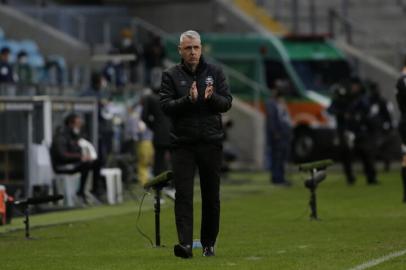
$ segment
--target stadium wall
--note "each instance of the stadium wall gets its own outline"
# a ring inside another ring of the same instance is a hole
[[[33,39],[39,45],[41,52],[46,55],[55,54],[62,55],[66,60],[69,65],[87,65],[90,60],[90,50],[87,45],[49,26],[26,15],[12,8],[0,5],[0,26],[6,33],[9,38],[18,39]]]
[[[180,0],[166,1],[161,0],[157,1],[133,0],[135,1],[127,1],[129,6],[133,9],[129,12],[133,15],[141,18],[159,27],[168,32],[181,32],[188,29],[192,29],[203,32],[250,32],[254,31],[251,26],[241,21],[239,17],[230,10],[230,5],[226,1],[216,0],[206,0],[184,1]]]

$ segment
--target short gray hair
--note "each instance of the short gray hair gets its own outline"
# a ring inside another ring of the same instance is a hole
[[[194,39],[198,39],[199,41],[201,40],[200,35],[199,33],[193,30],[189,30],[184,32],[180,35],[179,43],[181,43],[185,37],[191,38]]]

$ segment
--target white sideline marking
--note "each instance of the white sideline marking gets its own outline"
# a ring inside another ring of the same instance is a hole
[[[406,249],[401,251],[400,251],[389,254],[380,258],[374,259],[372,260],[359,265],[353,268],[347,269],[350,270],[363,270],[375,266],[384,262],[392,259],[398,257],[402,256],[406,254]]]

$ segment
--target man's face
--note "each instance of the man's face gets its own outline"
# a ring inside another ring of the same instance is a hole
[[[201,42],[199,39],[187,37],[184,37],[182,41],[178,47],[179,53],[186,64],[190,65],[191,66],[197,66],[199,62],[201,55]]]
[[[2,53],[0,56],[0,60],[4,62],[8,62],[9,58],[9,53]]]
[[[81,118],[79,117],[77,117],[72,121],[70,126],[72,130],[73,130],[75,134],[79,134],[81,130],[83,124]]]
[[[357,93],[361,92],[361,85],[358,83],[352,83],[351,86],[351,93],[354,94],[359,94]]]

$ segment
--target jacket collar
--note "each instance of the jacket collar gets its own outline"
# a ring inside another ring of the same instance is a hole
[[[207,65],[207,63],[203,55],[201,55],[198,66],[197,67],[195,72],[191,71],[189,67],[185,64],[183,59],[181,60],[181,64],[180,64],[182,69],[187,73],[192,76],[200,73]]]

